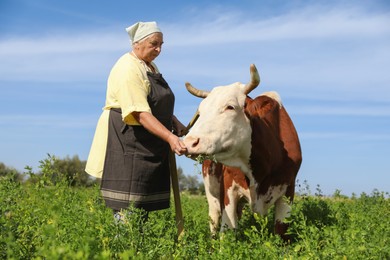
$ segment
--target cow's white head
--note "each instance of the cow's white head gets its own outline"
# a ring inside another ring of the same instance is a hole
[[[189,155],[200,155],[213,156],[217,161],[229,166],[240,167],[244,172],[248,171],[251,148],[251,128],[249,120],[246,116],[244,110],[245,101],[247,94],[259,85],[260,79],[256,67],[252,64],[250,68],[251,76],[251,81],[247,84],[236,83],[226,86],[215,87],[211,92],[207,92],[196,89],[190,84],[186,82],[186,87],[190,93],[196,96],[204,98],[198,107],[199,117],[183,141],[187,147]]]

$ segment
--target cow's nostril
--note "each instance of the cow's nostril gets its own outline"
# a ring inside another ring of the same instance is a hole
[[[195,147],[199,144],[199,140],[201,139],[198,138],[194,138],[194,140],[192,144],[193,149]]]

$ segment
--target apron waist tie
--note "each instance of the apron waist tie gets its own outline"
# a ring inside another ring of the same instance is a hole
[[[121,133],[123,134],[126,130],[128,127],[129,126],[125,123],[123,123],[123,125],[121,129]],[[110,110],[111,110],[118,113],[122,113],[121,108],[110,108]]]

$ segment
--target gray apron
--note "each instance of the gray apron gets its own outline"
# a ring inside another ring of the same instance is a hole
[[[169,144],[149,132],[142,126],[133,126],[124,124],[122,120],[120,109],[111,109],[109,117],[109,128],[106,154],[101,185],[101,191],[104,199],[107,206],[115,210],[125,209],[130,205],[150,211],[168,208],[170,200],[170,176],[168,155],[169,155]],[[169,86],[160,73],[156,74],[148,72],[148,78],[150,82],[151,89],[147,99],[153,115],[168,129],[172,130],[172,119],[174,107],[174,95]]]

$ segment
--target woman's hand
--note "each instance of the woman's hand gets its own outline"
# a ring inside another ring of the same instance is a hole
[[[172,151],[178,155],[182,155],[187,153],[187,149],[183,142],[180,139],[180,138],[172,133],[168,138],[168,140],[167,140],[170,146]]]

